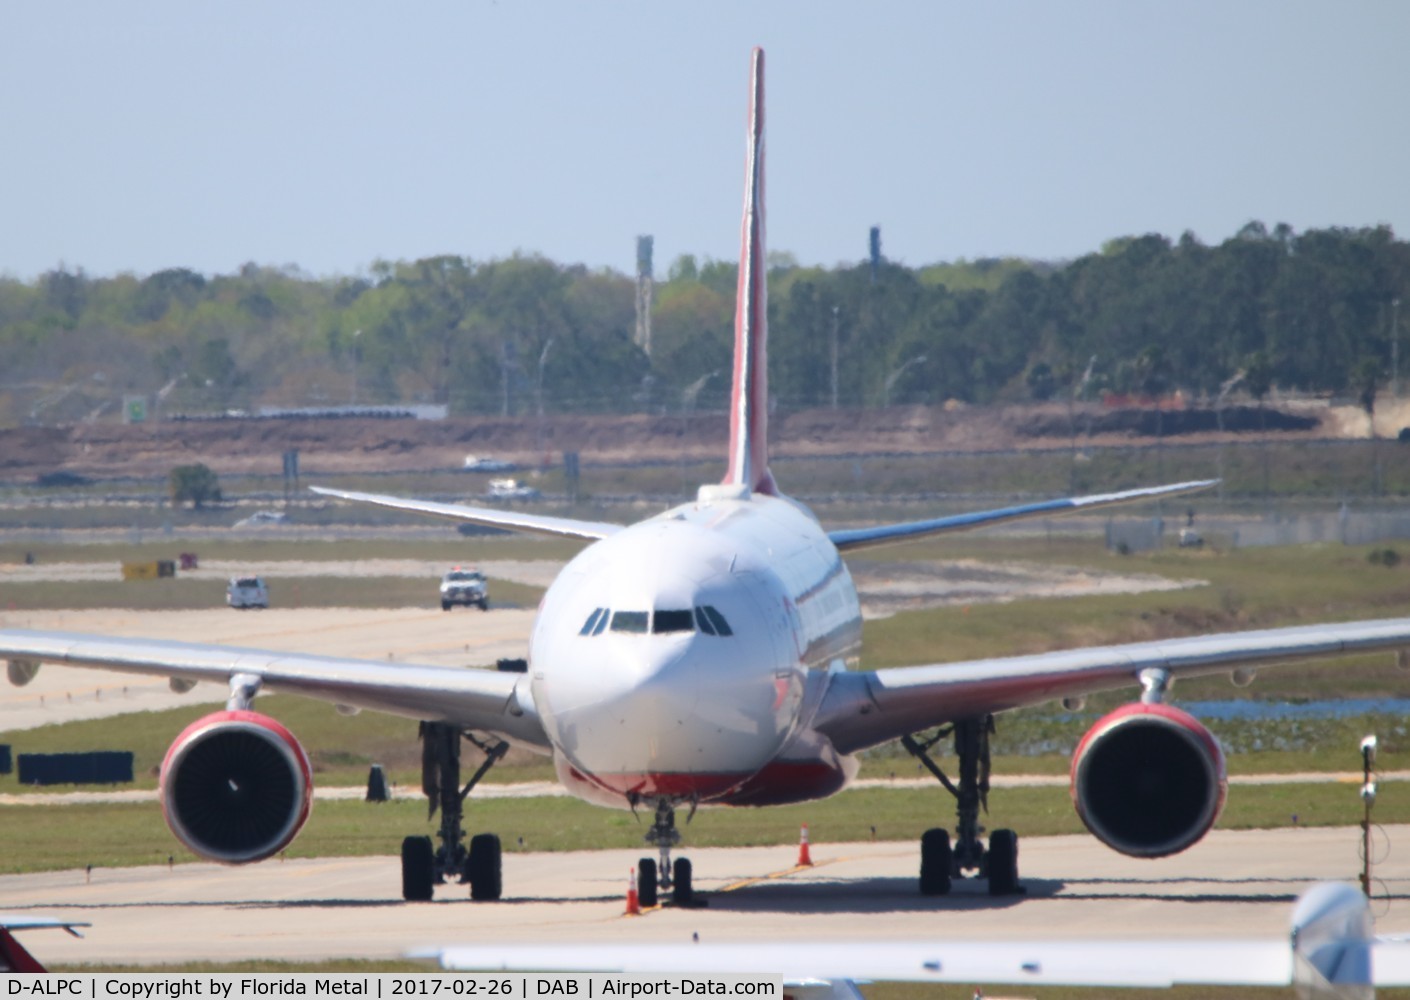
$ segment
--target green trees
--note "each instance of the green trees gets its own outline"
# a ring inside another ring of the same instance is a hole
[[[169,491],[171,499],[174,504],[190,502],[193,508],[200,509],[207,502],[219,502],[222,498],[217,475],[203,463],[173,467],[169,477]]]
[[[237,274],[208,276],[177,267],[148,276],[99,278],[61,268],[28,283],[0,278],[0,343],[9,388],[0,391],[0,423],[78,420],[115,412],[122,395],[160,396],[162,413],[347,403],[438,402],[458,414],[674,410],[723,406],[728,384],[737,269],[734,263],[682,255],[655,285],[651,358],[634,344],[634,280],[618,272],[563,265],[529,254],[488,262],[446,255],[377,264],[365,276],[316,279],[292,269],[244,265]],[[1364,393],[1363,358],[1390,372],[1396,301],[1410,291],[1410,247],[1386,228],[1295,231],[1252,222],[1218,246],[1150,234],[1113,239],[1096,252],[1060,265],[1005,259],[906,267],[886,260],[874,275],[866,264],[803,268],[788,254],[770,255],[771,391],[780,407],[847,406],[1054,399],[1097,356],[1089,387],[1213,397],[1239,370],[1249,370],[1243,388],[1261,399],[1277,389],[1358,397]]]

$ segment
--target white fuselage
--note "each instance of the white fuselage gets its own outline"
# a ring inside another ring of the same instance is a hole
[[[840,757],[808,728],[823,686],[809,681],[829,669],[844,669],[858,654],[862,622],[855,588],[838,552],[811,514],[791,500],[724,487],[705,487],[699,500],[637,524],[593,545],[568,564],[546,593],[532,634],[529,657],[532,698],[553,746],[559,773],[570,791],[595,802],[623,806],[665,797],[676,801],[769,804],[831,795],[855,774],[855,762]]]

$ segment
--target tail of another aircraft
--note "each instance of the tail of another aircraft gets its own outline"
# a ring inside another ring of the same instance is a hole
[[[12,931],[22,929],[45,928],[62,928],[75,936],[79,936],[73,928],[90,926],[86,923],[52,918],[16,914],[0,913],[0,975],[20,973],[45,973],[49,970],[31,955],[15,938]],[[10,996],[19,991],[11,988]]]
[[[44,973],[49,971],[31,955],[14,937],[7,929],[0,927],[0,973]]]
[[[768,466],[767,294],[764,197],[764,55],[761,48],[754,48],[751,59],[750,111],[748,125],[745,188],[735,327],[734,363],[730,418],[730,452],[725,484],[746,487],[751,491],[777,495],[778,490]]]

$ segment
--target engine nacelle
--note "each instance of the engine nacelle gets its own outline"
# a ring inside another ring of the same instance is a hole
[[[1227,782],[1224,755],[1215,737],[1193,716],[1169,705],[1137,703],[1120,707],[1097,722],[1079,743],[1072,762],[1071,789],[1075,808],[1089,831],[1110,848],[1130,856],[1156,858],[1181,852],[1199,841],[1217,820],[1226,798]]]
[[[295,737],[279,722],[256,712],[224,710],[209,715],[188,726],[169,748],[161,769],[160,796],[166,821],[174,836],[192,851],[209,860],[231,865],[263,860],[290,844],[308,817],[313,796],[309,758]]]

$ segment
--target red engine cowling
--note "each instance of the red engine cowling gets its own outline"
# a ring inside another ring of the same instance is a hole
[[[1121,707],[1098,721],[1082,739],[1073,758],[1071,788],[1075,808],[1090,832],[1110,848],[1130,856],[1156,858],[1178,853],[1198,842],[1216,822],[1225,801],[1227,782],[1224,753],[1213,735],[1193,716],[1169,705],[1137,703]]]
[[[188,725],[168,750],[161,769],[160,795],[167,824],[179,841],[204,858],[229,865],[263,860],[291,843],[308,817],[312,798],[311,768],[307,755],[295,737],[282,724],[257,712],[222,710]]]

